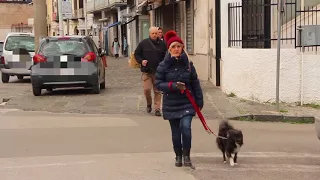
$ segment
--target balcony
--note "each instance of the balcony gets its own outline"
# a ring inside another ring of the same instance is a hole
[[[96,11],[98,11],[109,8],[125,6],[127,5],[127,0],[88,0],[87,3],[87,13],[92,13]]]

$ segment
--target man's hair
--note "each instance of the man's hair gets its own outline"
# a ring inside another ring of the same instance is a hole
[[[149,28],[149,32],[150,34],[152,30],[158,30],[158,27],[152,26]]]

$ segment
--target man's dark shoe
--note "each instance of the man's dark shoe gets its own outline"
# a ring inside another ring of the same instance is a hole
[[[182,167],[182,156],[176,156],[175,160],[176,158],[175,165],[177,167]]]
[[[146,111],[149,113],[151,113],[152,109],[151,105],[147,105]]]
[[[155,112],[155,116],[161,116],[161,114],[160,110],[156,110]]]

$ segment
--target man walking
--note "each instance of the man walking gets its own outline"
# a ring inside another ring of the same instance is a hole
[[[163,59],[167,51],[165,43],[158,38],[158,27],[150,27],[149,32],[149,37],[141,41],[138,45],[136,49],[134,54],[137,62],[141,64],[141,68],[143,85],[144,93],[147,103],[147,107],[146,109],[149,114],[152,110],[152,105],[151,88],[154,92],[154,100],[155,116],[161,116],[160,106],[161,104],[161,94],[155,87],[155,76],[156,70],[159,64]]]

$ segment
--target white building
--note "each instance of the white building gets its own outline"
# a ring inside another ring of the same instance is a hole
[[[162,27],[165,32],[171,29],[175,29],[185,42],[186,47],[198,71],[199,77],[203,80],[209,80],[215,85],[220,87],[226,93],[233,93],[242,98],[262,102],[275,102],[276,88],[277,42],[277,0],[185,0],[175,1],[149,0],[150,4],[151,24]],[[286,0],[285,15],[282,20],[281,33],[281,62],[280,85],[280,101],[290,103],[302,102],[305,103],[320,103],[320,71],[320,56],[316,54],[318,50],[315,46],[307,49],[302,59],[300,47],[296,47],[300,38],[297,27],[301,25],[320,25],[320,0]],[[304,10],[301,6],[307,6]]]

